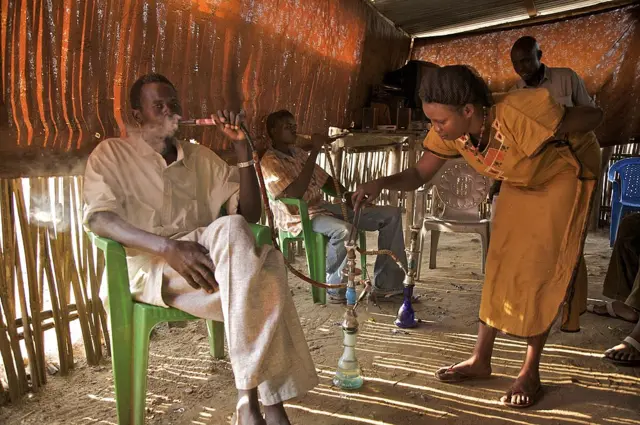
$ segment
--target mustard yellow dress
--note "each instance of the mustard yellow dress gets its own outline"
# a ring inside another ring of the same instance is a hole
[[[509,334],[522,337],[537,336],[547,331],[562,311],[562,330],[579,331],[579,315],[586,310],[587,278],[582,252],[586,235],[591,200],[596,187],[600,164],[600,150],[594,133],[570,134],[562,138],[553,135],[563,119],[565,107],[555,102],[546,89],[525,89],[506,94],[492,106],[490,140],[484,151],[477,150],[466,135],[456,140],[443,140],[432,129],[423,143],[426,149],[441,158],[463,157],[474,169],[485,176],[503,181],[494,217],[479,315],[481,322]]]

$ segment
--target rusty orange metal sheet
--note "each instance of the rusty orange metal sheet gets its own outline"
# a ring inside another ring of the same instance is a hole
[[[440,65],[465,64],[473,66],[488,82],[493,91],[500,92],[508,90],[514,85],[518,78],[510,63],[510,50],[515,40],[524,35],[534,36],[540,43],[543,54],[543,62],[549,66],[568,67],[574,70],[584,79],[589,92],[604,111],[605,118],[597,133],[602,145],[624,144],[632,135],[640,135],[640,6],[631,6],[612,11],[540,25],[475,35],[460,36],[444,39],[419,39],[415,41],[411,58],[433,62]]]
[[[287,108],[296,115],[302,132],[320,131],[331,125],[349,124],[365,102],[370,84],[381,81],[383,74],[404,64],[409,52],[410,39],[378,15],[365,1],[287,0],[49,0],[0,0],[2,25],[0,34],[2,87],[0,110],[0,155],[36,162],[44,156],[53,158],[84,157],[105,137],[121,134],[131,121],[128,90],[138,76],[151,71],[162,73],[175,83],[181,97],[185,117],[205,117],[220,108],[245,109],[253,133],[263,137],[266,114],[277,109]],[[194,137],[218,151],[223,151],[229,146],[214,130],[190,129],[183,136]]]

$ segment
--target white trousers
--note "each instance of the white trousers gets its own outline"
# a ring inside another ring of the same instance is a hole
[[[257,387],[263,404],[272,405],[304,394],[318,383],[317,375],[290,291],[287,280],[287,275],[282,255],[271,246],[255,247],[255,239],[250,228],[242,216],[234,215],[219,218],[206,228],[200,228],[179,239],[196,241],[208,249],[215,267],[215,277],[220,289],[212,294],[192,288],[175,270],[165,264],[163,268],[162,296],[166,304],[199,317],[224,322],[229,354],[237,388],[243,391]]]

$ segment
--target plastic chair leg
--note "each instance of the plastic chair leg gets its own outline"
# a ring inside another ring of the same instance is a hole
[[[146,400],[147,376],[150,332],[156,323],[151,320],[148,315],[134,315],[134,327],[132,380],[132,408],[131,415],[133,425],[143,425],[145,420]]]
[[[309,274],[311,278],[319,282],[326,282],[326,244],[325,237],[321,234],[314,233],[314,241],[306,241],[306,254],[309,267]],[[312,296],[314,304],[326,304],[326,289],[312,286]]]
[[[312,289],[312,294],[313,302],[314,304],[318,304],[325,305],[326,303],[326,291],[324,288],[320,288],[313,286]]]
[[[283,257],[289,261],[290,260],[289,255],[289,245],[286,238],[281,234],[280,234],[278,238],[278,240]]]
[[[224,327],[224,323],[216,321],[210,320],[206,321],[209,340],[210,348],[210,354],[216,359],[220,359],[224,358],[224,338],[225,332]]]
[[[436,230],[431,230],[431,240],[430,259],[429,268],[432,269],[436,269],[436,265],[437,249],[440,235],[440,231]]]
[[[132,365],[131,363],[133,350],[132,335],[131,329],[120,332],[110,332],[111,342],[112,363],[116,401],[118,424],[125,425],[131,424],[132,376],[131,377]]]

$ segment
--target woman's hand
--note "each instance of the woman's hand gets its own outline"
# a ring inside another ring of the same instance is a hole
[[[354,211],[357,211],[364,203],[372,201],[379,196],[382,190],[383,189],[378,180],[374,180],[369,182],[359,185],[356,190],[351,197],[352,202]]]

